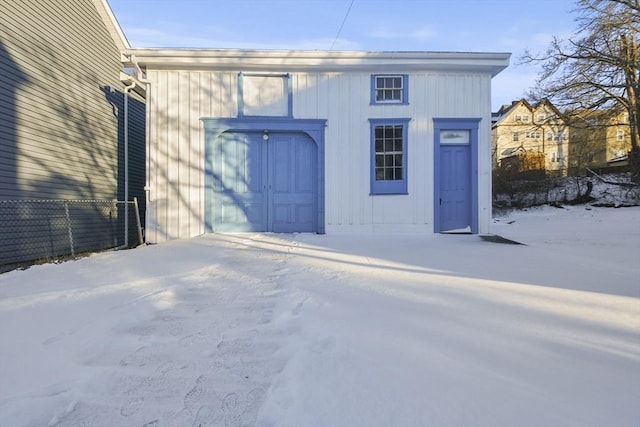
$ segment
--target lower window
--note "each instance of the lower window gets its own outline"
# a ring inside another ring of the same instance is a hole
[[[410,119],[370,119],[371,131],[371,194],[407,194],[407,158],[408,124]]]

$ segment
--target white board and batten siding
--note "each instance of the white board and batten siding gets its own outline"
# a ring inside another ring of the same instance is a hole
[[[479,118],[477,181],[479,233],[487,233],[491,217],[490,106],[491,77],[508,65],[509,54],[496,54],[479,67],[474,67],[474,58],[468,59],[469,69],[439,64],[433,68],[412,62],[408,68],[399,60],[395,69],[393,54],[386,58],[383,67],[361,65],[341,69],[340,65],[320,66],[294,64],[289,67],[283,59],[277,69],[273,64],[260,65],[245,58],[246,66],[195,61],[183,51],[157,52],[132,50],[146,71],[150,86],[148,97],[148,180],[147,239],[151,242],[193,237],[205,232],[205,131],[201,118],[238,118],[238,73],[246,70],[288,73],[291,79],[293,119],[326,119],[324,163],[325,228],[327,233],[338,231],[366,231],[433,232],[434,210],[434,118]],[[369,118],[410,118],[408,129],[408,195],[370,195],[371,141]],[[371,105],[371,74],[408,74],[408,105]]]

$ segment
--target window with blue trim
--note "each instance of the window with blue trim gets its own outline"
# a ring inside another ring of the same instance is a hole
[[[408,104],[408,75],[371,75],[371,104]]]
[[[407,194],[407,162],[408,128],[409,119],[370,119],[371,133],[371,195],[386,194]]]

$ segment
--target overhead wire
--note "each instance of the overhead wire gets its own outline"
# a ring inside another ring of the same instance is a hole
[[[334,40],[333,41],[329,50],[333,50],[334,46],[336,43],[341,33],[355,1],[356,0],[351,0],[351,1],[338,31]]]

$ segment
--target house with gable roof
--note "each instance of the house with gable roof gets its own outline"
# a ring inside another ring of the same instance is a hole
[[[122,73],[121,52],[130,48],[129,44],[105,0],[68,0],[62,1],[23,0],[3,2],[0,8],[0,187],[0,265],[24,261],[30,257],[59,256],[69,253],[68,231],[73,231],[77,252],[123,244],[122,235],[117,242],[110,233],[99,234],[96,224],[109,224],[122,213],[97,213],[87,208],[83,219],[74,222],[73,230],[67,230],[63,211],[52,220],[52,200],[111,200],[138,197],[144,210],[145,158],[145,87]],[[37,199],[40,203],[26,203]]]
[[[631,150],[631,138],[629,122],[629,114],[625,111],[608,110],[604,111],[576,111],[571,113],[572,119],[570,153],[570,167],[573,173],[580,173],[586,168],[602,171],[627,167],[629,163],[629,154]]]
[[[569,163],[569,151],[570,133],[569,128],[559,112],[552,103],[545,99],[533,106],[523,98],[510,104],[502,106],[499,111],[492,115],[492,163],[494,168],[519,167],[520,171],[537,170],[556,176],[563,176],[567,174]]]

